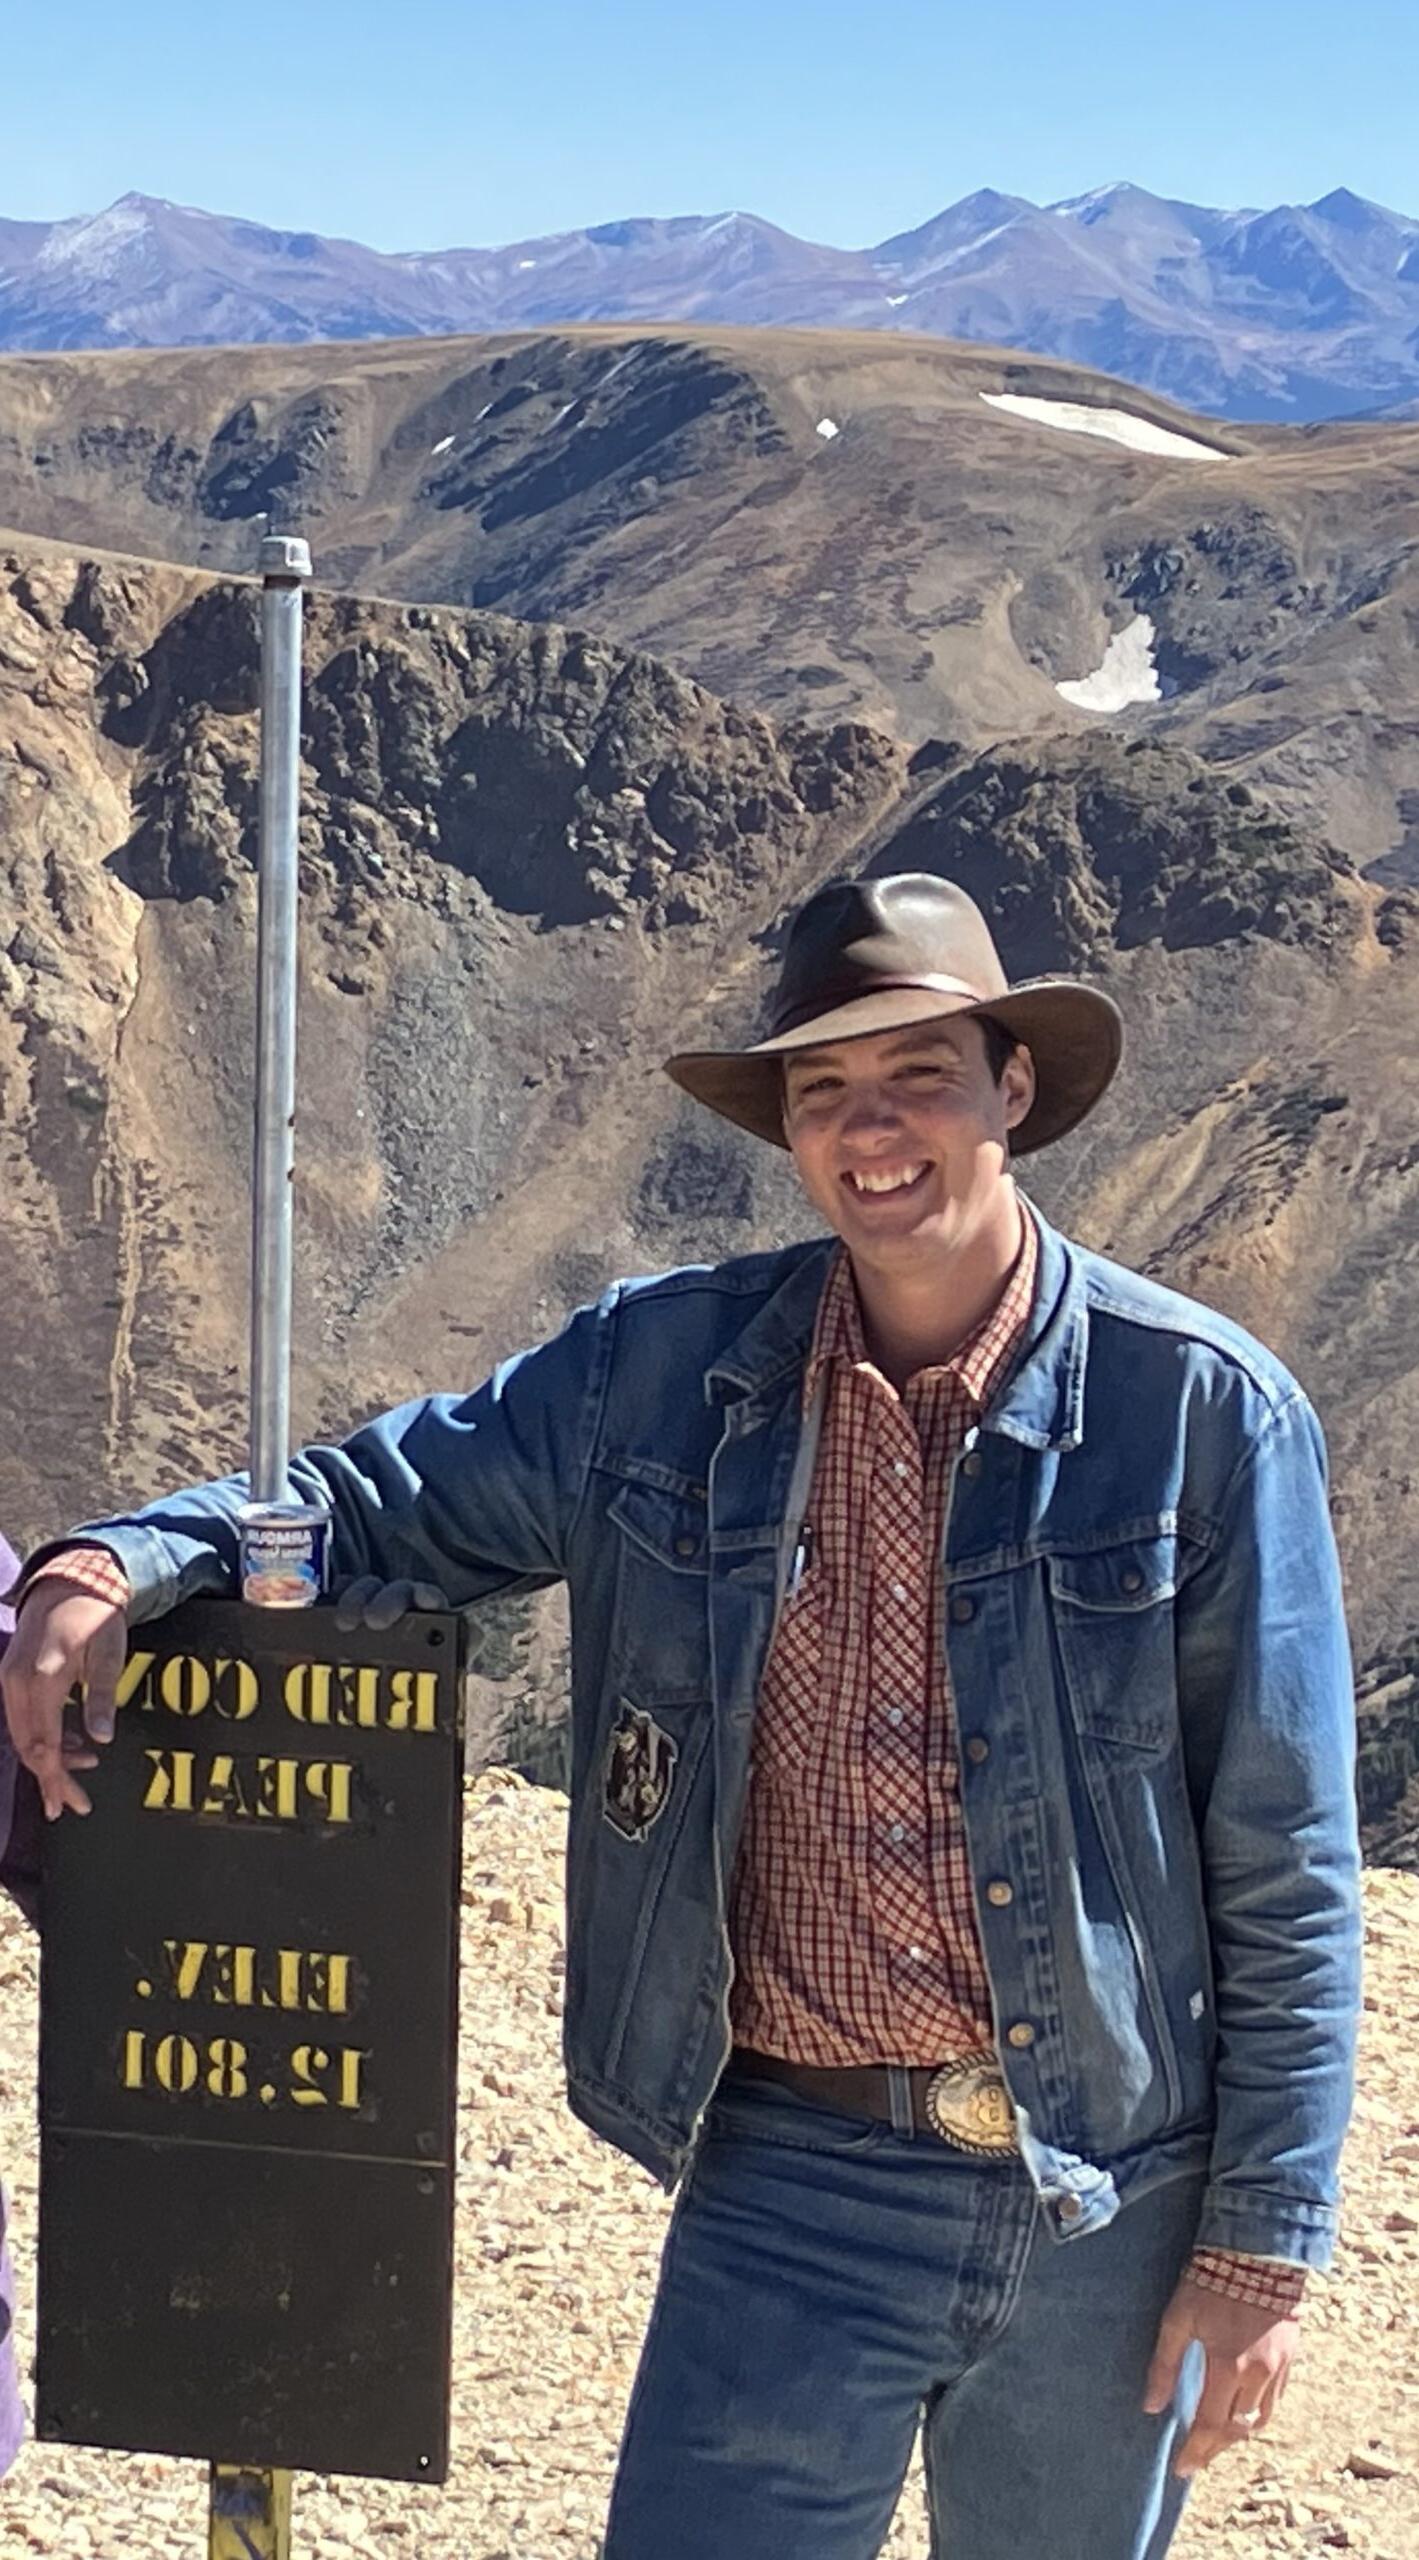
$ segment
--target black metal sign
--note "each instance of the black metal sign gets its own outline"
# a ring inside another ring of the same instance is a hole
[[[277,1612],[212,1600],[133,1631],[115,1738],[89,1779],[93,1814],[52,1825],[46,1843],[40,2075],[42,2126],[37,2433],[48,2438],[257,2464],[435,2481],[447,2475],[461,1781],[461,1623],[452,1616],[415,1616],[387,1634],[340,1635],[328,1610]]]

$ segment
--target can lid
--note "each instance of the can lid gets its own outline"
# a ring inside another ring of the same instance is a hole
[[[279,1502],[247,1502],[239,1507],[237,1517],[241,1527],[259,1526],[268,1522],[274,1524],[317,1524],[330,1521],[331,1513],[328,1505],[290,1500]]]

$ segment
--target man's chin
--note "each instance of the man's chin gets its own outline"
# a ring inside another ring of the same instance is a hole
[[[837,1232],[850,1253],[868,1264],[888,1265],[948,1259],[959,1250],[965,1234],[965,1223],[954,1204],[919,1207],[912,1218],[856,1218],[850,1213],[837,1223]]]

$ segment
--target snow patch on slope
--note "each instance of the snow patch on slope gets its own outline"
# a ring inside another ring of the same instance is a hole
[[[1018,395],[980,393],[983,402],[1014,415],[1070,433],[1091,435],[1121,444],[1133,450],[1190,460],[1223,461],[1233,457],[1201,440],[1172,431],[1123,410]]]
[[[66,268],[98,280],[112,273],[125,248],[152,228],[147,211],[141,205],[118,202],[96,216],[56,224],[37,252],[35,266],[42,269]]]
[[[1155,627],[1150,617],[1141,614],[1110,639],[1102,664],[1089,677],[1059,682],[1055,689],[1064,699],[1082,710],[1097,713],[1117,712],[1137,704],[1162,700],[1162,692],[1154,655]]]

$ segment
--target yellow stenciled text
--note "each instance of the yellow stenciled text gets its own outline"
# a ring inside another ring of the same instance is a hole
[[[162,1708],[185,1717],[196,1717],[210,1706],[219,1717],[240,1721],[254,1713],[259,1703],[259,1685],[254,1667],[243,1659],[220,1656],[210,1661],[194,1655],[172,1655],[161,1661],[153,1651],[136,1650],[129,1656],[118,1683],[115,1700],[120,1707],[132,1705],[149,1712]]]
[[[330,1725],[429,1733],[437,1731],[438,1680],[436,1672],[383,1666],[312,1663],[293,1664],[285,1678],[283,1694],[287,1711],[299,1721],[318,1726]]]
[[[353,1763],[341,1760],[303,1760],[277,1755],[242,1755],[150,1747],[142,1755],[150,1768],[141,1809],[218,1820],[311,1820],[346,1825],[352,1820]]]
[[[202,2000],[214,2005],[347,2015],[350,2009],[352,1958],[348,1953],[186,1940],[164,1940],[166,1987],[179,2001]]]

